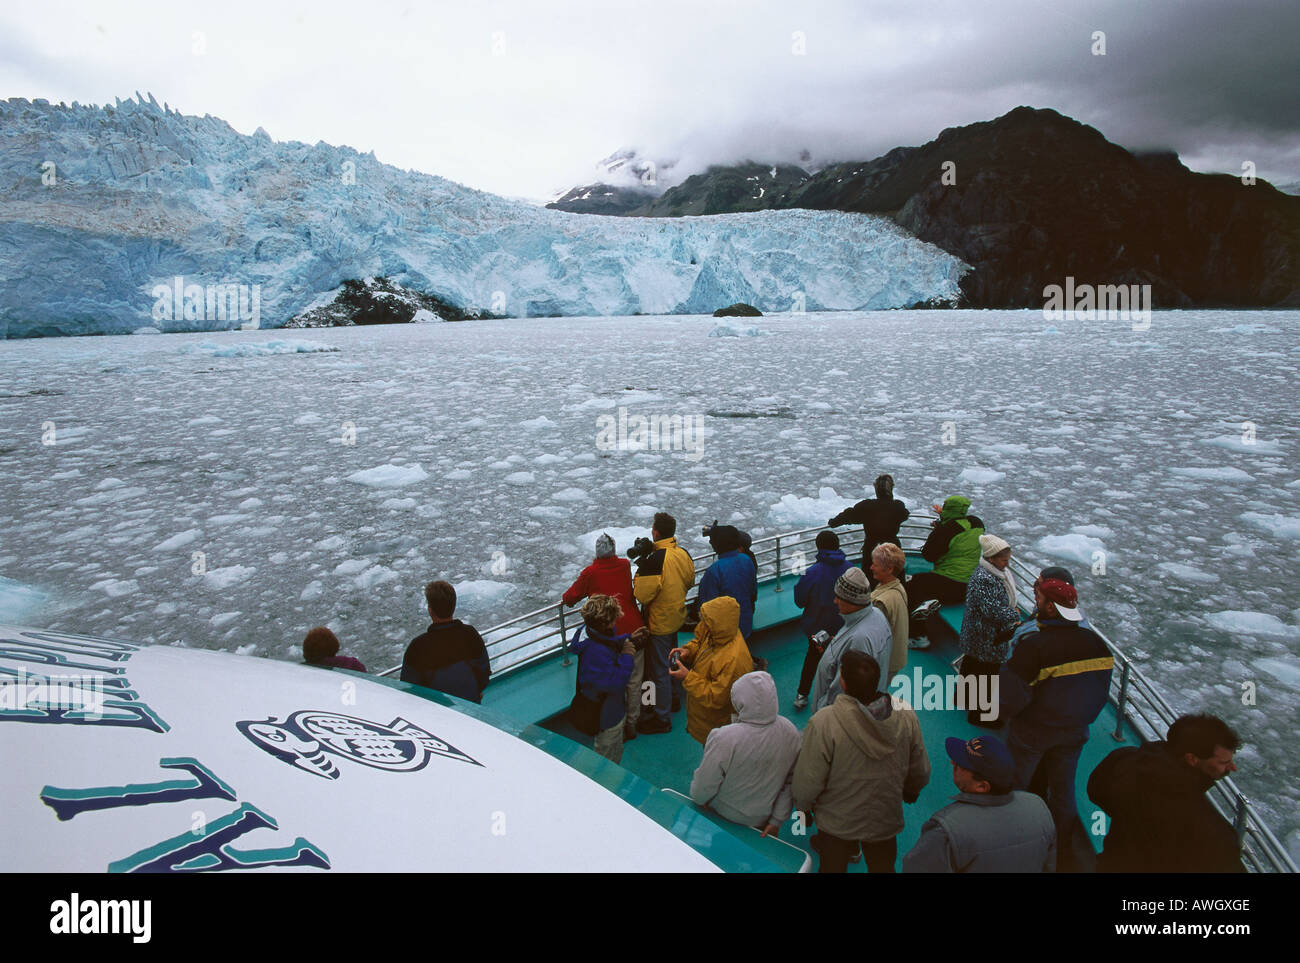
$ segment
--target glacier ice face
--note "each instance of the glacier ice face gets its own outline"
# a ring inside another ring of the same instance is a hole
[[[400,170],[349,148],[273,141],[263,132],[243,136],[218,118],[185,116],[143,100],[102,107],[57,106],[14,98],[0,104],[0,282],[6,293],[0,312],[4,337],[131,332],[146,326],[169,332],[279,326],[345,280],[380,275],[467,309],[512,316],[704,313],[740,300],[766,311],[887,308],[956,297],[966,264],[879,216],[799,210],[664,219],[616,218],[551,211],[467,188],[436,176]]]

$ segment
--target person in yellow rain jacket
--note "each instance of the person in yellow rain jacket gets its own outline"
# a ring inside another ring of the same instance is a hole
[[[678,546],[675,537],[676,519],[668,513],[660,512],[655,514],[652,529],[653,549],[639,558],[632,588],[636,601],[642,605],[651,637],[647,650],[645,673],[652,683],[655,703],[653,712],[643,712],[635,727],[625,727],[625,742],[638,734],[660,734],[672,731],[671,716],[674,683],[668,665],[671,650],[677,646],[677,634],[686,617],[685,598],[695,579],[694,563],[689,554]]]
[[[732,721],[733,709],[730,696],[733,682],[753,670],[753,661],[739,628],[740,608],[737,600],[729,596],[721,596],[700,605],[700,620],[694,640],[686,646],[671,651],[679,657],[679,667],[671,671],[673,678],[681,680],[686,694],[687,732],[702,745],[711,731]]]

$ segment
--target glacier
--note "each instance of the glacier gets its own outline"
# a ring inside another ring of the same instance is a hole
[[[218,117],[185,115],[138,95],[113,106],[57,105],[14,97],[0,104],[0,270],[0,331],[6,337],[223,330],[243,326],[280,327],[346,280],[383,276],[473,313],[518,317],[704,313],[740,300],[768,312],[881,309],[955,300],[967,264],[910,234],[885,217],[828,211],[793,210],[665,219],[614,218],[549,210],[468,188],[434,175],[399,169],[348,147],[275,141],[262,129],[243,136]]]

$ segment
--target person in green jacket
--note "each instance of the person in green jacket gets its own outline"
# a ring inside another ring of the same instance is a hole
[[[926,617],[941,605],[964,604],[967,582],[980,562],[980,536],[984,534],[984,524],[980,518],[969,514],[971,499],[958,495],[947,497],[942,506],[933,506],[939,517],[933,524],[931,533],[922,547],[921,555],[933,564],[933,571],[912,575],[907,584],[908,606],[913,610],[910,621],[909,634],[913,638],[926,636]],[[916,609],[925,603],[938,602],[919,613]],[[927,643],[913,647],[923,648]]]

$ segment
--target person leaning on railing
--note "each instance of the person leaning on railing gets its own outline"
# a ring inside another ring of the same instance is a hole
[[[861,565],[862,569],[869,574],[871,554],[877,545],[887,543],[901,546],[898,537],[901,524],[909,518],[909,513],[902,501],[893,497],[894,481],[892,475],[882,474],[874,480],[875,498],[862,500],[828,520],[829,527],[847,524],[862,524],[864,536]]]
[[[340,644],[336,634],[326,627],[318,626],[308,631],[303,643],[303,656],[305,664],[328,668],[341,668],[364,673],[366,669],[360,661],[352,657],[338,655]]]
[[[1099,872],[1144,873],[1244,873],[1238,837],[1232,825],[1220,816],[1205,795],[1215,782],[1237,770],[1232,758],[1241,745],[1240,736],[1223,721],[1210,714],[1182,715],[1168,728],[1166,740],[1113,750],[1093,771],[1087,783],[1087,796],[1111,817],[1111,825],[1096,866]]]
[[[593,750],[616,764],[621,762],[624,742],[624,724],[626,713],[624,698],[638,645],[648,640],[648,632],[643,626],[630,633],[619,633],[617,627],[623,614],[618,600],[608,595],[596,594],[588,598],[581,611],[585,624],[577,630],[569,647],[578,657],[576,688],[592,715],[595,731],[585,730],[594,737]]]

